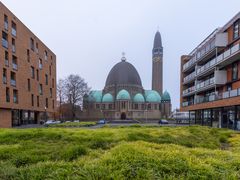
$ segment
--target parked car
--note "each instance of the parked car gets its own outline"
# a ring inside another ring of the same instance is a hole
[[[57,124],[57,121],[52,120],[48,120],[43,124],[46,126],[53,124]]]
[[[77,123],[81,122],[79,120],[74,120],[73,122]]]
[[[159,124],[169,124],[168,120],[162,119],[159,121]]]
[[[99,124],[106,124],[106,120],[102,119],[103,120],[100,120],[96,123]]]

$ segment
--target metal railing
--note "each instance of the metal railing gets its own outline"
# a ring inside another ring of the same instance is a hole
[[[215,94],[207,96],[199,96],[195,98],[195,102],[194,103],[191,101],[186,101],[182,103],[183,108],[184,107],[189,106],[195,104],[199,104],[208,102],[212,102],[214,101],[226,99],[240,96],[240,88],[239,88],[237,89],[236,89],[229,91],[224,92],[219,94]]]
[[[195,78],[196,74],[195,70],[194,72],[193,72],[184,78],[184,83],[186,83],[186,82],[191,80]]]

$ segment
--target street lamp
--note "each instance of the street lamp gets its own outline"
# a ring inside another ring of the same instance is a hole
[[[47,111],[46,113],[47,107],[45,106],[44,110],[45,108],[45,122],[47,122]]]

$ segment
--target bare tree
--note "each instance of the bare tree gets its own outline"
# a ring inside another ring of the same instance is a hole
[[[72,114],[72,118],[75,119],[76,117],[76,107],[78,106],[82,107],[83,97],[84,95],[89,93],[90,89],[84,79],[79,76],[80,75],[76,75],[70,74],[64,81],[64,89],[66,97],[68,102],[71,106]]]
[[[57,88],[57,96],[59,104],[59,110],[58,115],[59,113],[59,118],[62,119],[62,105],[65,101],[65,90],[64,81],[63,79],[59,79],[58,81]]]

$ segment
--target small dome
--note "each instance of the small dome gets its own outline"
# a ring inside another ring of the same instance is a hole
[[[162,99],[164,101],[171,101],[171,99],[170,95],[166,90],[163,94]]]
[[[161,101],[161,97],[157,91],[153,90],[147,90],[149,91],[145,91],[145,95],[146,99],[147,102],[160,103]]]
[[[114,102],[113,96],[109,93],[108,93],[104,95],[102,99],[102,102],[105,103],[110,103]]]
[[[133,99],[133,102],[138,103],[144,103],[145,101],[144,96],[140,93],[139,93],[135,95]]]
[[[97,103],[101,102],[102,98],[102,91],[91,91],[88,98],[89,102],[97,102]]]
[[[120,100],[130,100],[131,99],[130,96],[129,92],[124,89],[118,92],[120,93],[117,94],[117,98],[115,99]]]

